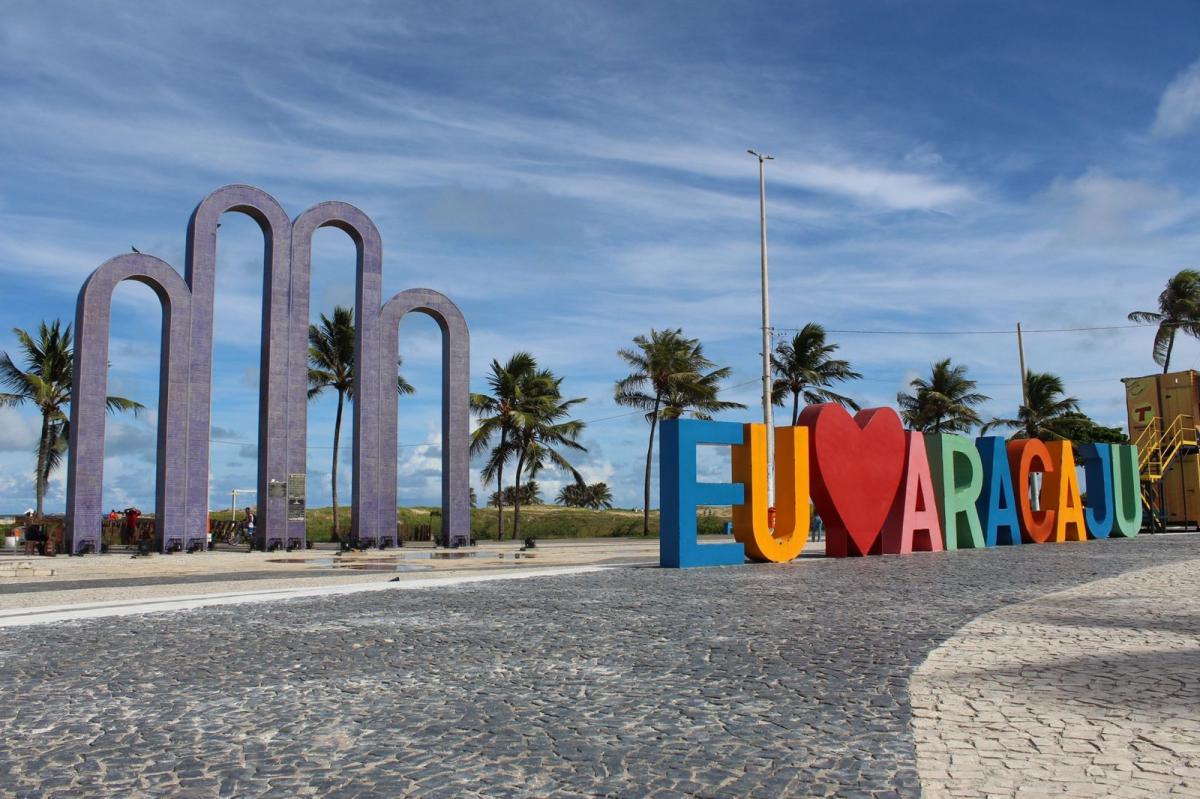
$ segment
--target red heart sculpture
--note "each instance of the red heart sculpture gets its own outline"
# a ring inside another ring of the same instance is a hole
[[[902,480],[905,454],[905,436],[900,418],[892,408],[865,409],[852,418],[842,406],[834,403],[808,406],[799,417],[799,424],[809,428],[811,489],[813,502],[827,529],[826,555],[835,557],[870,554],[875,548]]]

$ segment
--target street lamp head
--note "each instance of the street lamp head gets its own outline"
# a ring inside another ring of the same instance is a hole
[[[746,152],[758,158],[760,161],[769,160],[774,160],[773,156],[766,154],[761,154],[755,150],[749,148]]]

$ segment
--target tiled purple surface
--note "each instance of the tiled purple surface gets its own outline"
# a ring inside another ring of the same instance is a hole
[[[99,552],[102,497],[110,312],[113,291],[119,282],[131,279],[151,287],[163,305],[163,336],[161,345],[156,508],[163,530],[181,531],[188,529],[185,500],[189,473],[188,419],[191,361],[189,357],[193,310],[192,295],[181,276],[164,261],[141,253],[121,255],[106,262],[86,280],[78,296],[75,325],[76,337],[72,392],[67,491],[67,551],[74,554],[86,546]]]
[[[469,536],[468,435],[469,340],[463,314],[445,295],[422,289],[403,292],[381,309],[382,245],[376,225],[360,210],[343,202],[322,202],[291,221],[273,197],[254,187],[233,184],[211,193],[194,211],[188,227],[185,280],[165,262],[147,255],[127,254],[108,261],[87,279],[78,297],[76,321],[76,361],[71,413],[72,429],[68,463],[67,549],[72,553],[99,549],[109,322],[113,289],[121,280],[132,279],[149,285],[162,301],[164,321],[158,431],[156,515],[160,519],[158,548],[204,546],[207,515],[212,378],[213,304],[218,221],[225,212],[248,214],[263,230],[265,245],[259,434],[257,546],[305,542],[304,522],[288,522],[286,499],[269,497],[268,483],[306,470],[308,316],[312,236],[321,226],[345,230],[357,247],[356,289],[357,327],[353,454],[353,534],[366,544],[395,537],[396,461],[396,406],[394,390],[398,322],[412,310],[431,315],[443,329],[443,529],[454,537]]]
[[[434,319],[441,329],[443,338],[442,401],[442,544],[449,545],[457,539],[467,544],[470,540],[469,469],[469,333],[465,319],[458,307],[443,294],[429,289],[410,289],[396,295],[382,308],[380,329],[379,394],[380,420],[378,489],[380,501],[379,529],[383,535],[395,532],[398,434],[397,430],[396,371],[398,356],[398,326],[408,312],[422,313]]]

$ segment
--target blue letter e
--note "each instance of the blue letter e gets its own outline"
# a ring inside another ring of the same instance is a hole
[[[683,568],[720,565],[737,565],[746,562],[742,543],[730,542],[702,545],[697,541],[696,512],[698,505],[735,505],[744,503],[744,489],[741,483],[697,483],[696,446],[702,444],[743,445],[743,426],[739,423],[673,419],[663,421],[660,449],[660,566],[668,568]]]

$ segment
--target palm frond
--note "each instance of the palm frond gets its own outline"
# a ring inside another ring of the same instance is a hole
[[[136,418],[145,407],[143,404],[126,398],[115,396],[108,396],[106,399],[106,408],[109,413],[126,412],[132,412]]]

